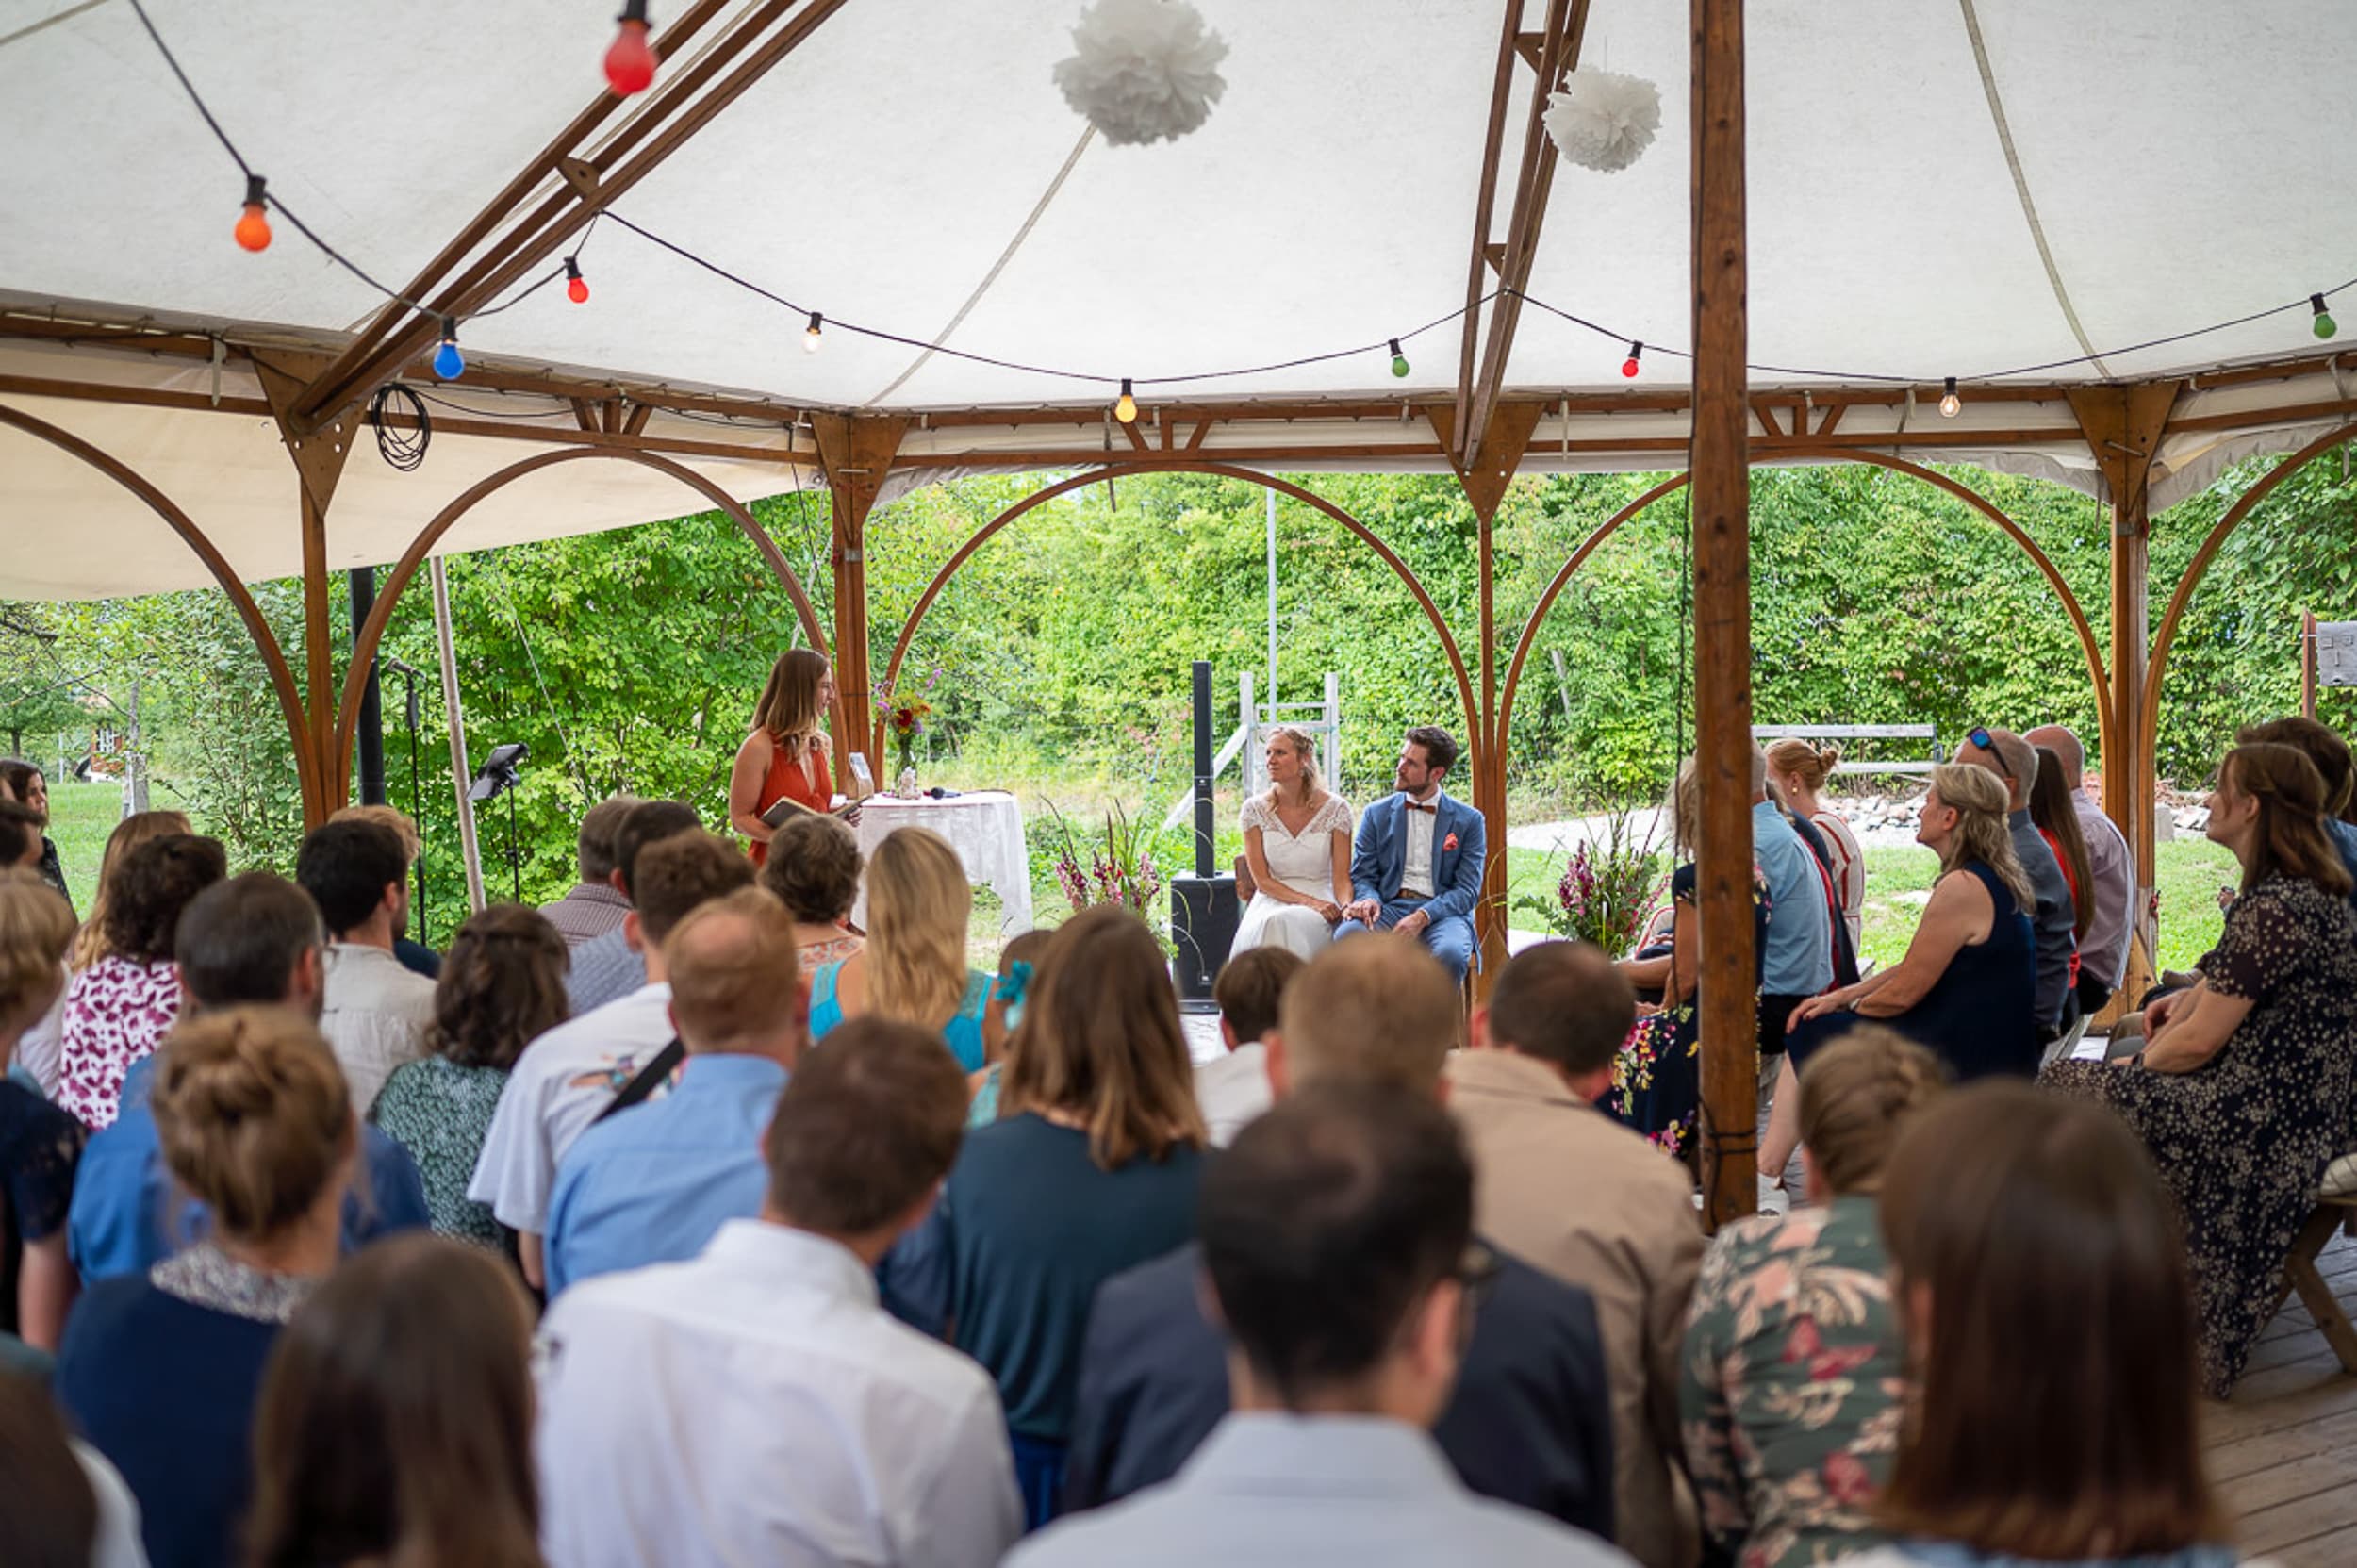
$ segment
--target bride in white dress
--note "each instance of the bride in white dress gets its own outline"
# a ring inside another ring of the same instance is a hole
[[[1268,732],[1266,756],[1271,789],[1247,800],[1240,812],[1246,859],[1257,890],[1242,916],[1232,951],[1263,946],[1283,947],[1310,959],[1325,948],[1351,898],[1352,813],[1348,803],[1321,788],[1311,738],[1299,729],[1279,726]]]

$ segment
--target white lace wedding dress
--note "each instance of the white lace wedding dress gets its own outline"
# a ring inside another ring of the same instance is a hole
[[[1333,872],[1335,834],[1343,836],[1346,856],[1354,821],[1350,806],[1331,793],[1298,834],[1288,832],[1263,794],[1246,801],[1240,815],[1244,830],[1261,829],[1262,854],[1272,879],[1293,890],[1322,901],[1349,902],[1346,886],[1338,900]],[[1316,909],[1282,902],[1263,888],[1257,890],[1243,914],[1232,951],[1267,945],[1286,948],[1311,959],[1330,942],[1332,929]]]

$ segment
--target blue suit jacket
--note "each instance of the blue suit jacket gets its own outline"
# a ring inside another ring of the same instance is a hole
[[[1434,830],[1433,900],[1425,907],[1434,922],[1453,916],[1470,918],[1478,901],[1486,861],[1486,824],[1479,813],[1442,791],[1435,798],[1438,810]],[[1388,902],[1400,897],[1407,838],[1406,796],[1396,791],[1364,809],[1356,834],[1351,871],[1355,898]],[[1446,847],[1452,834],[1458,841],[1454,850]]]

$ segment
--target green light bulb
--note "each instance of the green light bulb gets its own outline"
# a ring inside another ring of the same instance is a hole
[[[2322,293],[2311,294],[2311,305],[2314,315],[2313,325],[2314,335],[2320,339],[2329,339],[2336,335],[2337,324],[2329,313]]]
[[[1388,343],[1391,350],[1391,370],[1395,378],[1406,378],[1409,373],[1409,364],[1401,348],[1399,340],[1393,339]]]

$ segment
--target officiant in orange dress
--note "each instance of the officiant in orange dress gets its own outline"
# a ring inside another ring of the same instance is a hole
[[[775,830],[766,817],[783,801],[798,811],[827,815],[833,792],[829,739],[823,721],[834,703],[836,689],[829,660],[816,650],[796,647],[779,656],[757,703],[751,731],[736,753],[730,780],[729,814],[732,826],[750,840],[750,853],[756,866],[766,862],[768,843]]]

